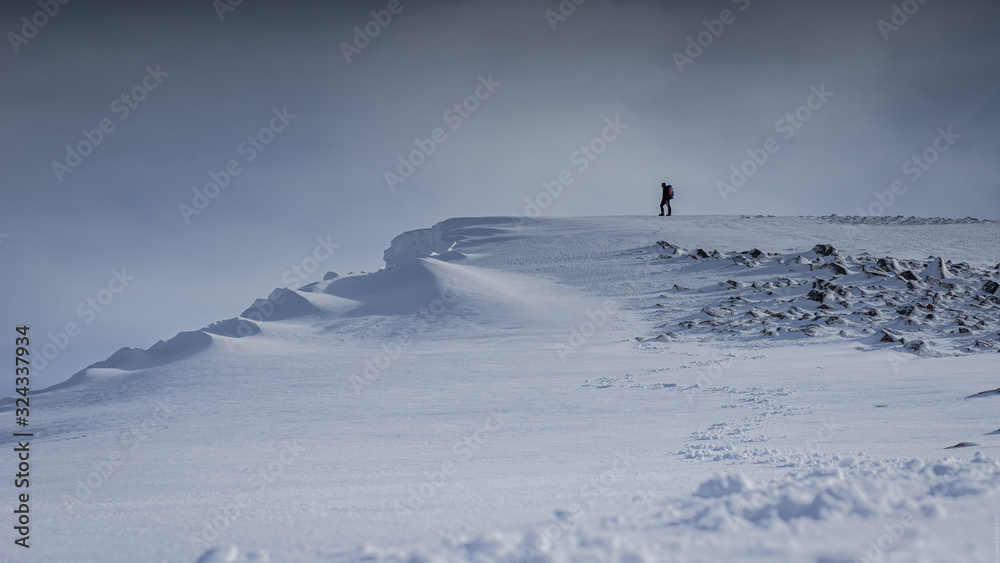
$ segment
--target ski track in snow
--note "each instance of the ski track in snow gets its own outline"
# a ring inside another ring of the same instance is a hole
[[[816,563],[871,561],[992,561],[1000,466],[997,462],[996,368],[1000,343],[1000,224],[972,219],[712,217],[452,220],[396,237],[384,254],[387,268],[373,274],[336,276],[297,289],[279,288],[237,316],[142,349],[125,348],[33,398],[39,413],[36,443],[50,472],[36,485],[38,546],[26,561],[155,561],[240,562],[307,561],[431,562],[436,561],[806,561]]]

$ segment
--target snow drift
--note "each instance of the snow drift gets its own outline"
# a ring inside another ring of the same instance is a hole
[[[516,220],[512,218],[453,219],[396,237],[385,254],[386,268],[372,274],[329,276],[301,288],[278,288],[233,317],[141,349],[127,347],[31,399],[34,441],[45,471],[32,481],[35,543],[27,560],[51,562],[214,561],[396,562],[445,561],[709,561],[842,563],[864,561],[992,561],[1000,469],[996,382],[1000,245],[1000,224],[973,220],[898,218],[675,216]]]

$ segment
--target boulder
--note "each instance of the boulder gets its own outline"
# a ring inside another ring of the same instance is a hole
[[[876,267],[872,267],[865,265],[863,267],[863,271],[867,276],[872,277],[889,277],[890,275],[887,271]]]
[[[883,329],[880,331],[881,337],[879,341],[889,343],[905,343],[905,339],[901,336],[887,329]]]
[[[838,251],[833,245],[818,244],[811,250],[815,253],[821,256],[828,256],[832,255]]]
[[[903,271],[903,269],[899,262],[895,258],[887,257],[888,258],[879,259],[877,262],[878,267],[883,270],[894,273],[899,273]]]
[[[956,277],[950,271],[946,263],[943,258],[939,257],[935,258],[932,258],[929,265],[920,273],[920,278],[932,277],[941,280],[953,279]]]

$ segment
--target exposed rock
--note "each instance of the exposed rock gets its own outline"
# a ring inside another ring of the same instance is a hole
[[[713,307],[707,307],[702,309],[702,312],[712,317],[719,318],[723,318],[728,316],[733,312],[729,309]]]
[[[897,274],[903,271],[903,269],[899,262],[895,258],[887,257],[888,258],[879,259],[877,262],[878,267],[883,270]]]
[[[715,250],[698,249],[689,251],[662,241],[660,247],[699,259],[724,258],[749,268],[764,267],[769,269],[742,281],[725,277],[714,279],[715,286],[692,289],[674,285],[674,290],[697,292],[697,299],[708,298],[696,306],[704,315],[675,321],[682,329],[738,335],[773,336],[798,333],[817,338],[834,337],[837,333],[846,338],[864,338],[871,344],[880,341],[899,345],[921,356],[940,356],[939,347],[947,347],[961,353],[1000,353],[1000,340],[996,333],[1000,318],[1000,280],[992,270],[964,263],[952,264],[940,258],[932,258],[928,261],[877,258],[866,254],[848,257],[829,245],[816,245],[815,254],[769,254],[758,249],[725,253]],[[796,279],[768,274],[779,264],[796,264]],[[938,267],[949,279],[933,275]],[[727,262],[720,262],[718,272],[725,272]],[[811,274],[802,271],[802,265],[809,265]],[[852,275],[863,271],[866,276]]]
[[[882,336],[880,340],[881,342],[892,343],[904,343],[905,339],[901,336],[893,332],[888,329],[882,329],[881,332]]]
[[[732,259],[734,263],[738,265],[742,265],[746,266],[750,268],[755,268],[761,265],[759,261],[753,260],[747,258],[741,254],[736,254]]]
[[[950,271],[944,259],[940,257],[934,258],[932,257],[931,263],[921,272],[920,277],[925,278],[929,276],[941,280],[954,279],[955,277]]]
[[[944,449],[951,449],[969,447],[977,447],[981,445],[971,442],[966,442],[964,441],[959,443],[952,446],[947,447]]]
[[[826,293],[826,292],[814,289],[810,291],[807,295],[807,299],[818,302],[823,303]]]
[[[837,253],[837,249],[831,245],[818,244],[811,250],[815,253],[821,256],[829,256]]]
[[[824,265],[824,267],[831,270],[836,274],[842,276],[849,275],[849,271],[844,265],[835,262],[831,262]]]
[[[955,283],[946,282],[942,280],[932,276],[927,276],[925,279],[926,282],[931,285],[937,285],[943,287],[952,291],[958,287]]]
[[[865,265],[862,269],[863,272],[870,277],[874,277],[878,276],[881,277],[890,277],[891,274],[884,270],[880,268],[872,267]]]
[[[661,258],[676,256],[684,253],[684,251],[681,247],[669,243],[664,241],[660,241],[656,243],[667,253],[665,255],[661,255]]]

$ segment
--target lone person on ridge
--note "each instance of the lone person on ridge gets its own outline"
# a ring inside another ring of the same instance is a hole
[[[659,216],[664,216],[664,205],[667,209],[666,217],[672,215],[672,211],[670,201],[674,196],[672,185],[667,185],[666,183],[662,183],[663,194],[660,205],[661,212]]]

